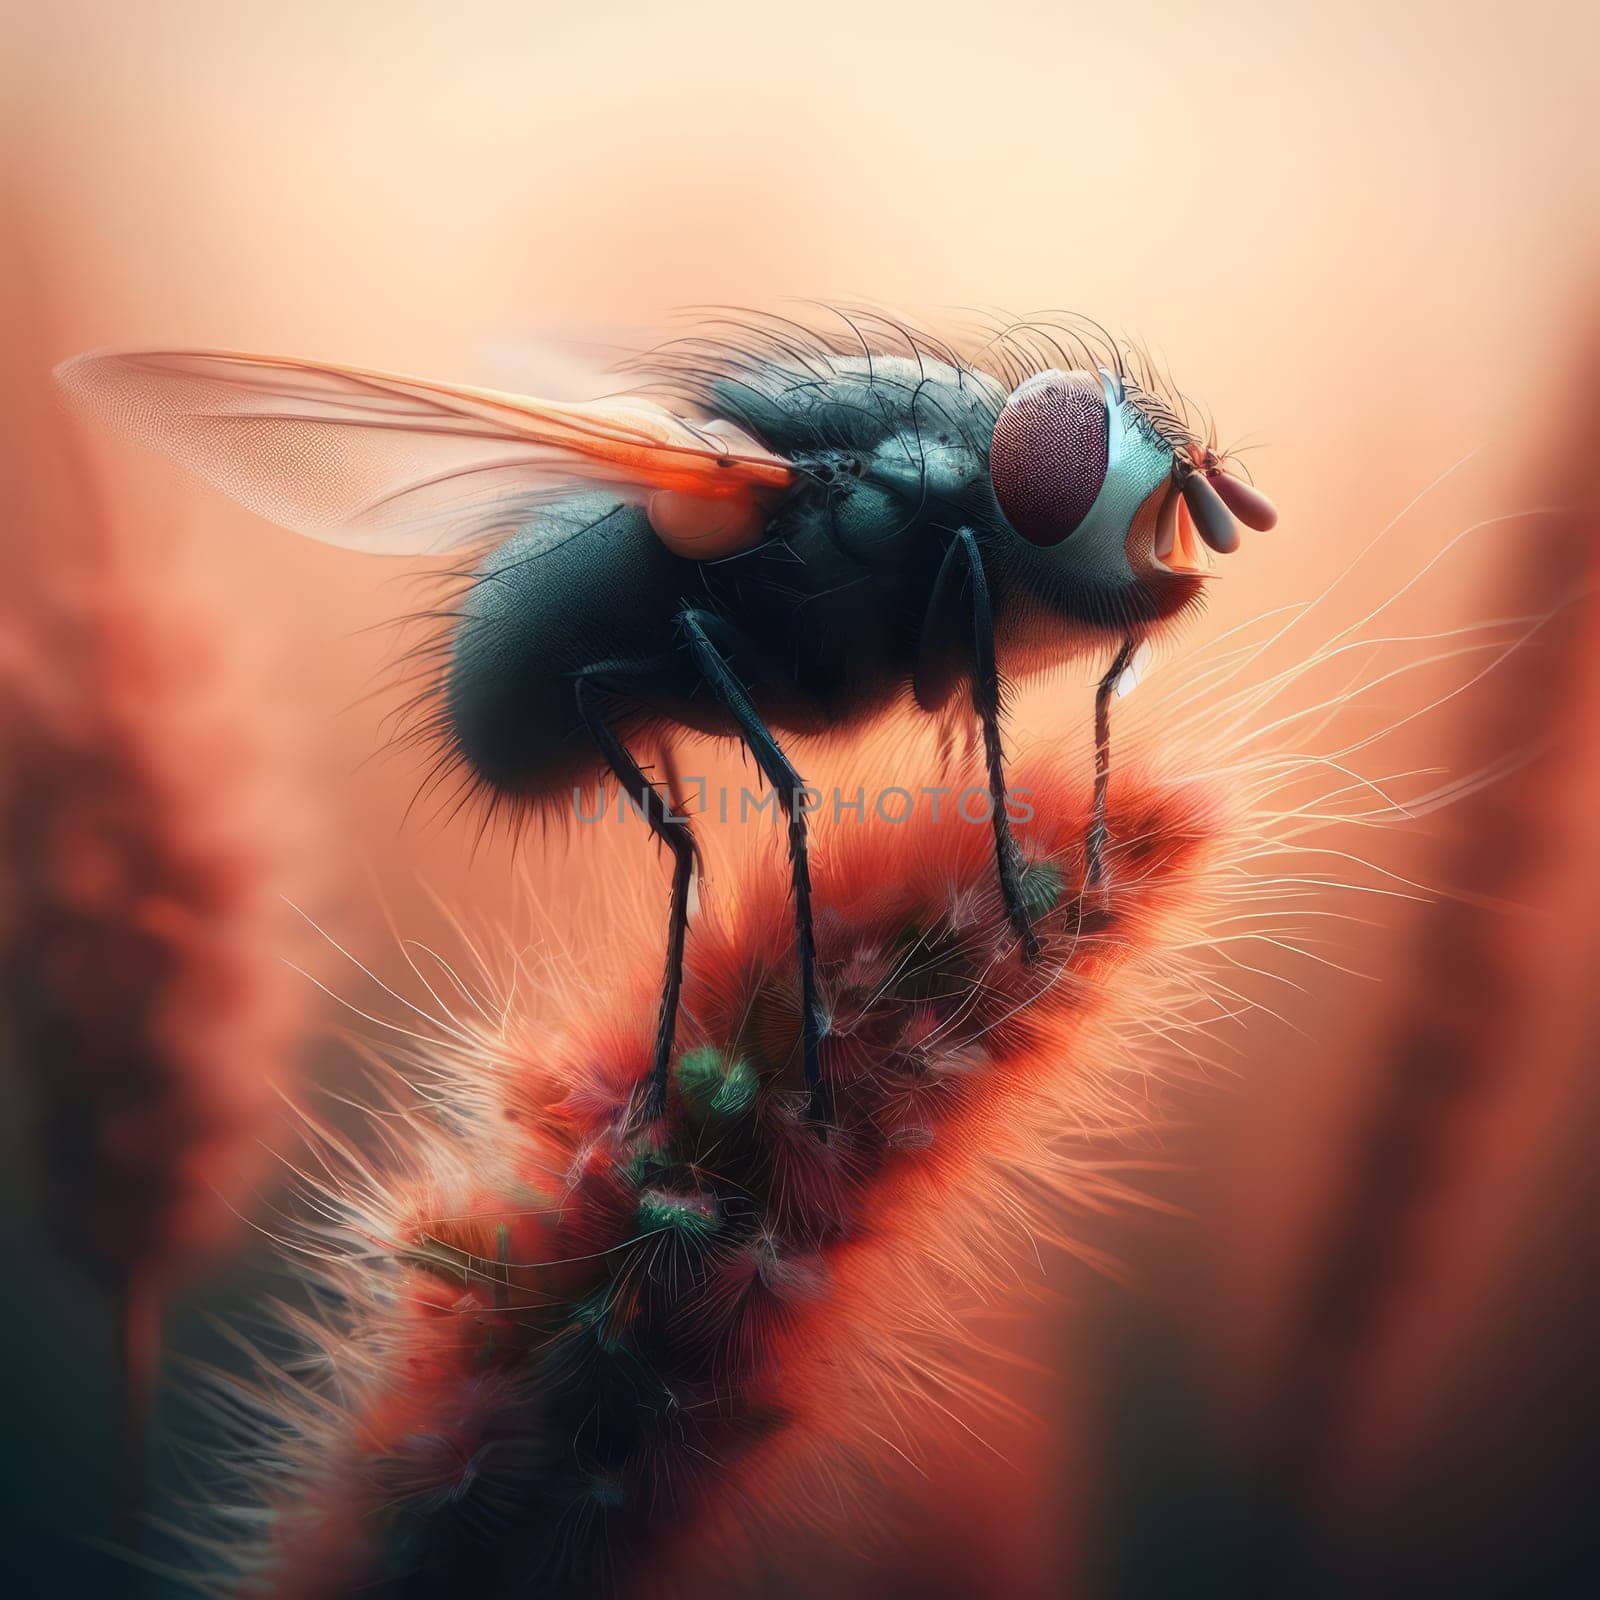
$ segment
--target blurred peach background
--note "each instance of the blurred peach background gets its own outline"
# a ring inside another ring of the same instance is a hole
[[[4,569],[24,598],[62,550],[62,519],[96,519],[125,561],[207,617],[232,660],[230,704],[298,805],[282,890],[382,970],[397,927],[435,926],[430,892],[486,918],[524,911],[506,840],[411,806],[417,764],[382,756],[395,697],[369,694],[395,646],[387,621],[418,604],[407,568],[296,540],[108,438],[61,444],[47,368],[94,345],[222,346],[300,354],[536,390],[536,346],[552,337],[605,342],[652,329],[680,305],[855,297],[958,321],[961,307],[1072,308],[1149,342],[1279,502],[1284,525],[1229,566],[1196,642],[1277,604],[1317,596],[1404,507],[1447,472],[1346,583],[1339,616],[1357,616],[1473,522],[1582,497],[1599,421],[1600,24],[1587,4],[1097,5],[814,4],[810,7],[359,3],[9,3],[4,16],[5,430],[0,453],[13,506]],[[972,1509],[938,1518],[939,1593],[1239,1593],[1276,1569],[1342,1592],[1419,1592],[1407,1580],[1550,1594],[1594,1552],[1559,1507],[1584,1463],[1571,1418],[1595,1416],[1593,1381],[1573,1356],[1598,1323],[1572,1250],[1595,1197],[1596,1105],[1588,998],[1597,922],[1589,900],[1592,701],[1570,685],[1548,737],[1566,766],[1527,769],[1500,801],[1432,819],[1382,846],[1386,866],[1517,907],[1488,943],[1550,954],[1516,983],[1500,1068],[1449,1101],[1450,1148],[1420,1150],[1425,1215],[1345,1357],[1304,1336],[1306,1297],[1359,1179],[1411,1008],[1470,978],[1426,961],[1439,927],[1398,900],[1340,938],[1330,966],[1230,1040],[1233,1075],[1175,1100],[1170,1171],[1148,1185],[1187,1218],[1113,1217],[1095,1241],[1131,1262],[1130,1287],[1072,1278],[1072,1313],[1034,1319],[1017,1340],[1048,1367],[1012,1480],[934,1484]],[[40,1361],[20,1447],[39,1525],[91,1534],[102,1441],[89,1418],[102,1380],[49,1376],[49,1356],[86,1308],[47,1273],[20,1360]],[[1566,544],[1526,520],[1474,537],[1425,587],[1423,616],[1439,628],[1559,602],[1582,577],[1591,519]],[[1306,1569],[1245,1558],[1274,1523],[1252,1478],[1284,1434],[1273,1382],[1344,1361],[1337,1440],[1319,1439],[1292,1538],[1319,1551]],[[1488,696],[1418,730],[1415,759],[1472,771],[1529,712]],[[1023,700],[1017,742],[1080,737],[1084,705],[1053,690]],[[601,865],[529,849],[543,902],[569,903]],[[1546,829],[1556,858],[1506,871],[1505,837]],[[832,1581],[928,1594],[934,1579],[911,1569]],[[1564,684],[1590,670],[1576,636],[1548,655]],[[337,1073],[337,1050],[311,1032],[306,1071]],[[249,1262],[195,1304],[255,1287]],[[1535,702],[1555,691],[1536,671],[1517,681]],[[612,847],[638,872],[635,836]]]

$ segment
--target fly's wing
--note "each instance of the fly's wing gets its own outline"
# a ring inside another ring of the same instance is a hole
[[[730,424],[696,425],[649,401],[632,399],[567,404],[373,371],[240,353],[152,351],[84,354],[57,368],[57,379],[74,400],[273,522],[331,544],[388,554],[438,553],[514,530],[539,499],[594,487],[643,505],[659,497],[663,523],[756,526],[767,503],[794,481],[794,470]]]

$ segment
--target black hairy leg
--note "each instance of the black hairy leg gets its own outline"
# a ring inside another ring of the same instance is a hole
[[[1109,669],[1099,682],[1095,702],[1095,771],[1091,817],[1086,840],[1085,888],[1098,891],[1104,884],[1104,852],[1107,835],[1106,810],[1110,765],[1109,717],[1112,696],[1135,651],[1135,641],[1131,637],[1124,640]]]
[[[690,608],[678,620],[697,672],[731,717],[764,776],[775,791],[787,821],[801,999],[803,1063],[811,1116],[819,1125],[828,1123],[831,1108],[827,1087],[820,1073],[819,1048],[824,1022],[816,989],[816,960],[806,820],[800,800],[804,785],[729,662],[729,655],[755,657],[756,648],[715,614]]]
[[[970,692],[972,706],[981,726],[999,885],[1006,915],[1018,937],[1024,961],[1036,960],[1040,949],[1023,893],[1024,858],[1014,836],[1008,810],[1001,722],[1003,692],[995,655],[993,613],[989,588],[975,534],[962,528],[947,550],[928,609],[919,650],[928,667],[923,681],[931,681],[937,669],[932,664],[959,659],[965,632],[970,649]],[[960,589],[966,588],[965,604],[960,601]]]
[[[600,700],[609,689],[614,692],[619,680],[617,669],[598,667],[576,675],[575,691],[579,711],[608,768],[640,809],[650,827],[672,854],[673,860],[665,973],[645,1106],[646,1117],[654,1119],[664,1115],[672,1051],[681,992],[690,892],[697,850],[686,818],[674,813],[669,799],[651,782],[609,724]]]

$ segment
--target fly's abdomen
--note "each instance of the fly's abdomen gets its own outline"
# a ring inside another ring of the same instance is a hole
[[[587,779],[597,763],[595,747],[578,714],[574,680],[587,669],[673,656],[673,618],[695,586],[695,565],[672,554],[651,531],[644,509],[587,496],[549,506],[487,556],[463,599],[446,686],[445,708],[450,736],[477,778],[494,791],[531,799]]]

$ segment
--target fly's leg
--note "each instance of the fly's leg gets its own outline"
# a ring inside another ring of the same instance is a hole
[[[1005,911],[1020,941],[1023,960],[1029,963],[1038,957],[1040,948],[1022,891],[1023,857],[1013,835],[1008,810],[1001,727],[1002,691],[995,656],[993,618],[990,594],[975,535],[964,528],[957,536],[945,561],[965,559],[970,592],[972,636],[971,700],[982,731],[998,877]]]
[[[1091,818],[1086,839],[1086,889],[1099,890],[1104,883],[1104,849],[1107,836],[1106,809],[1110,767],[1109,716],[1112,696],[1135,651],[1135,640],[1125,639],[1110,667],[1098,684],[1095,702],[1095,772]]]
[[[652,1063],[644,1109],[648,1119],[660,1118],[665,1112],[670,1065],[680,999],[690,891],[697,850],[686,819],[675,815],[668,799],[653,785],[607,722],[600,701],[606,680],[616,676],[613,669],[593,669],[577,676],[575,690],[579,711],[605,762],[626,793],[638,804],[649,826],[674,857],[665,970]]]
[[[816,990],[812,895],[805,814],[799,800],[804,784],[755,707],[748,691],[730,665],[724,649],[754,655],[754,648],[715,614],[689,609],[678,619],[698,674],[734,720],[748,749],[776,795],[787,820],[801,998],[803,1063],[812,1120],[825,1125],[832,1114],[829,1096],[820,1072],[819,1044],[824,1025]]]

